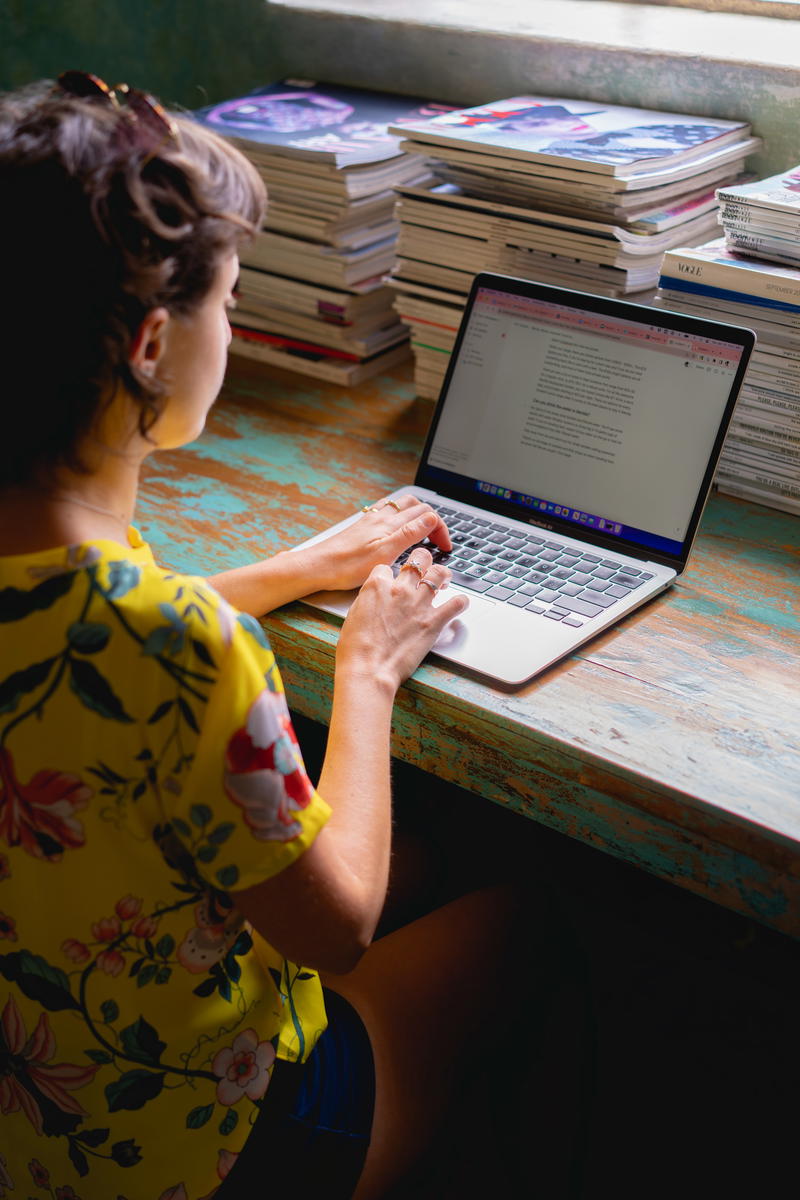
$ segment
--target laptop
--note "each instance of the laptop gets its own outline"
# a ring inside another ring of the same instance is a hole
[[[446,556],[429,547],[452,570],[452,587],[470,595],[470,608],[442,632],[432,653],[504,686],[516,686],[533,677],[667,588],[686,566],[755,337],[750,330],[626,302],[484,272],[474,280],[413,485],[396,490],[395,497],[411,491],[440,512],[452,535],[453,552]],[[355,593],[326,593],[305,597],[306,604],[344,617]],[[357,513],[302,545],[309,546],[360,518]]]

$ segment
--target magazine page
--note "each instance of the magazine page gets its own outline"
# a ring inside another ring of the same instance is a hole
[[[399,155],[399,136],[387,133],[387,124],[392,123],[402,130],[406,123],[418,123],[451,110],[449,106],[412,97],[305,80],[286,79],[257,89],[252,92],[195,110],[191,116],[215,132],[236,139],[240,144],[255,143],[272,153],[293,157],[308,157],[334,161],[338,165],[374,162]]]
[[[718,191],[718,200],[732,205],[737,203],[792,212],[800,212],[800,166],[795,166],[780,174],[763,179],[722,188]]]
[[[596,102],[537,96],[519,96],[442,114],[430,120],[390,125],[390,132],[399,135],[405,133],[428,143],[481,148],[502,155],[578,165],[584,170],[613,175],[628,167],[692,159],[727,141],[744,140],[750,127],[743,122],[606,105]]]

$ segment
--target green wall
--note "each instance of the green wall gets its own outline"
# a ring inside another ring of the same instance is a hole
[[[272,15],[264,0],[124,0],[0,0],[0,90],[7,90],[39,78],[52,78],[68,67],[89,70],[112,83],[124,81],[153,92],[168,103],[193,108],[271,81],[278,73],[272,48]]]

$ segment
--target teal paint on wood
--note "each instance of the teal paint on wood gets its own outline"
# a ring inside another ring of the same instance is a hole
[[[68,67],[92,71],[112,83],[122,80],[151,91],[171,105],[193,108],[271,81],[278,66],[272,50],[272,14],[264,0],[127,0],[6,0],[0,7],[0,89],[14,88],[41,78],[53,78]]]

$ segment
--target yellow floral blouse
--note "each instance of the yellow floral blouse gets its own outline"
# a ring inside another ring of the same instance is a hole
[[[308,779],[297,747],[274,658],[258,621],[233,611],[206,582],[161,570],[133,528],[129,547],[103,541],[0,560],[0,1197],[50,1197],[56,1200],[198,1200],[212,1194],[231,1167],[265,1098],[274,1059],[305,1059],[326,1024],[318,976],[260,945],[259,958],[230,893],[279,873],[306,849],[330,814]]]

